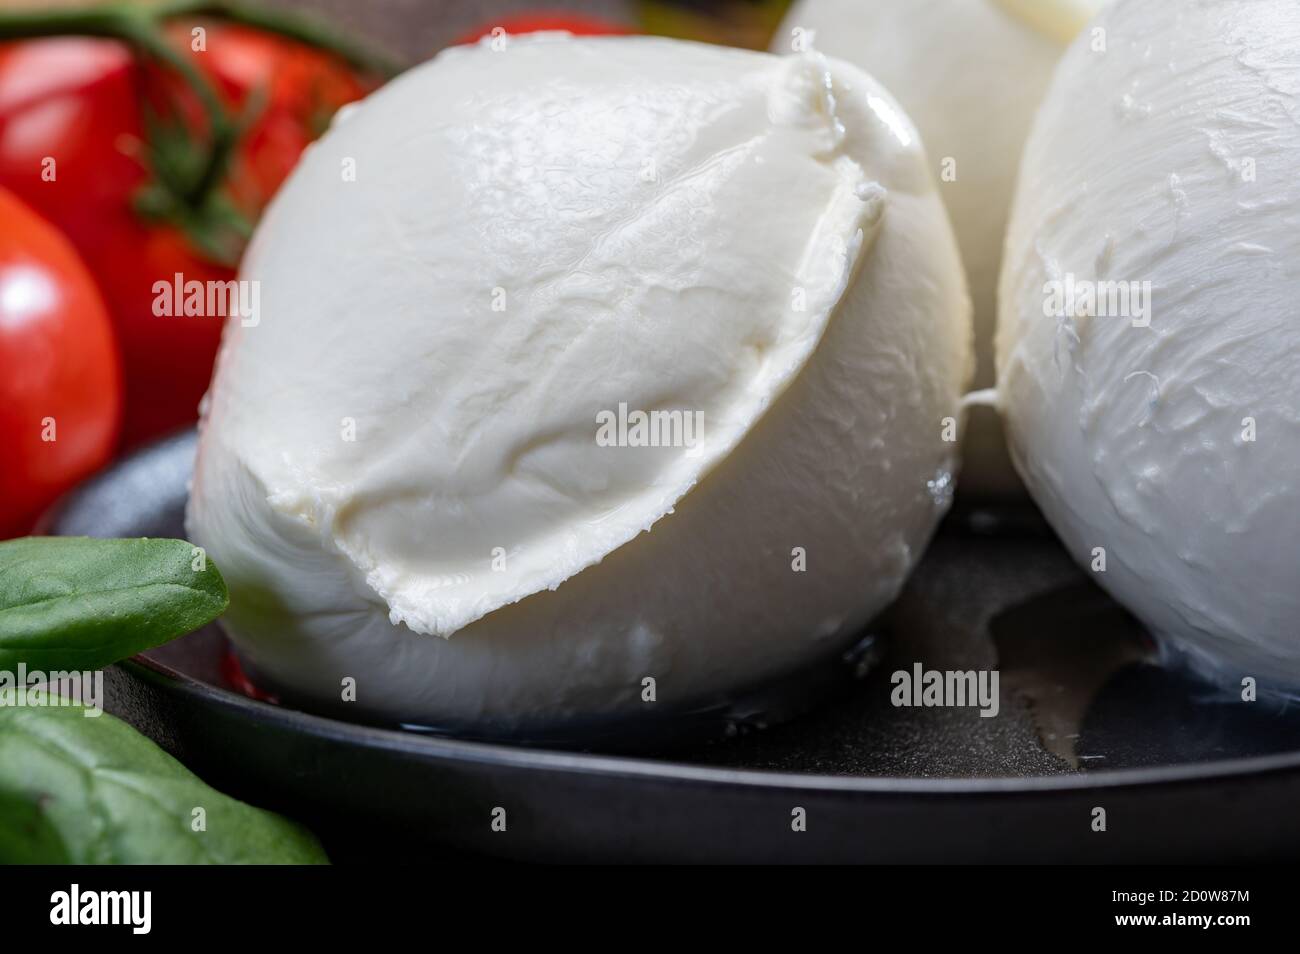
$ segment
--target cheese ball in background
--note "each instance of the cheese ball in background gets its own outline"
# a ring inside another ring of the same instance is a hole
[[[996,293],[1006,224],[1020,156],[1038,105],[1067,44],[1107,0],[802,0],[793,6],[773,41],[773,52],[788,52],[795,41],[811,42],[817,50],[858,65],[893,92],[919,129],[955,229],[968,276],[974,307],[977,361],[975,388],[994,386],[993,338],[997,312]],[[1010,496],[1024,493],[1008,459],[1000,422],[992,407],[973,407],[963,448],[962,491],[991,496]]]
[[[1092,576],[1160,636],[1230,687],[1244,674],[1276,687],[1300,686],[1300,327],[1296,316],[1300,291],[1300,7],[1291,0],[1202,0],[1193,4],[1122,0],[1096,24],[1105,30],[1104,52],[1082,37],[1066,55],[1027,145],[1006,248],[998,345],[999,387],[1015,460],[1028,488],[1078,561],[1093,569],[1104,549],[1105,569]],[[1140,313],[1147,281],[1150,309]],[[1072,284],[1075,307],[1063,299]],[[1098,307],[1086,307],[1089,287]]]
[[[705,705],[844,650],[896,595],[948,505],[957,460],[944,424],[957,418],[971,363],[970,307],[955,242],[915,129],[889,94],[857,68],[816,55],[785,57],[653,38],[579,39],[550,35],[447,51],[388,85],[345,116],[305,157],[259,227],[241,275],[261,288],[257,323],[229,324],[202,429],[187,527],[221,567],[232,594],[225,626],[253,673],[289,698],[395,720],[485,734],[544,732],[584,721]],[[635,414],[672,412],[691,435],[647,447]],[[339,705],[341,681],[356,680],[354,708]]]

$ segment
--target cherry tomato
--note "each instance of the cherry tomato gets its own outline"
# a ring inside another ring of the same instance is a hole
[[[37,515],[61,493],[108,461],[116,442],[122,403],[120,370],[108,312],[93,279],[68,238],[6,190],[0,189],[0,454],[0,539],[27,533]]]
[[[291,171],[304,149],[325,131],[331,118],[340,107],[363,97],[370,90],[356,75],[328,53],[238,24],[206,23],[202,50],[194,50],[193,23],[172,23],[168,32],[176,46],[188,49],[193,60],[214,81],[233,110],[253,109],[255,118],[234,156],[229,185],[240,205],[253,214],[261,211]]]
[[[165,317],[154,314],[156,281],[172,282],[179,272],[185,281],[229,281],[235,269],[209,255],[178,225],[143,218],[135,206],[142,187],[151,180],[145,109],[180,89],[176,77],[140,63],[121,44],[108,40],[61,38],[0,45],[0,182],[68,234],[98,282],[117,330],[125,374],[126,408],[122,439],[129,448],[192,422],[209,381],[224,316]],[[232,111],[256,110],[230,164],[223,192],[246,217],[254,220],[335,109],[365,94],[366,88],[340,60],[295,42],[238,25],[207,23],[198,50],[189,23],[172,25],[168,35],[213,81]],[[197,101],[179,93],[180,118],[192,120]]]
[[[458,39],[457,44],[473,43],[485,36],[491,35],[495,29],[500,28],[507,34],[516,35],[548,31],[564,31],[577,35],[628,35],[636,32],[631,27],[596,17],[559,11],[551,12],[544,11],[507,16],[471,31]]]

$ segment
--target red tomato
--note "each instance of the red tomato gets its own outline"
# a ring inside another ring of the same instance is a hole
[[[0,46],[0,186],[8,187],[69,235],[100,285],[116,327],[125,371],[126,408],[123,441],[130,447],[192,422],[209,380],[221,332],[222,316],[159,317],[154,314],[155,282],[171,283],[178,272],[187,281],[228,281],[235,271],[207,257],[176,226],[140,218],[133,203],[148,180],[143,102],[158,102],[163,91],[177,92],[176,79],[139,65],[126,49],[114,41],[75,38],[27,41]],[[206,23],[205,50],[191,49],[191,23],[173,26],[173,40],[209,75],[233,111],[260,102],[260,109],[232,159],[226,189],[232,201],[254,219],[334,110],[366,92],[351,71],[334,58],[306,46],[240,26]],[[182,115],[193,120],[193,102],[181,97]]]
[[[115,445],[122,403],[120,371],[108,313],[96,285],[67,237],[8,192],[0,188],[0,454],[0,539],[29,532],[34,518],[61,493],[108,461]]]
[[[250,213],[259,213],[292,170],[303,150],[324,132],[333,114],[342,106],[363,97],[370,90],[356,75],[328,53],[241,25],[224,23],[204,23],[206,50],[193,51],[192,23],[177,23],[168,28],[175,45],[189,50],[194,61],[213,79],[233,111],[245,110],[254,96],[262,100],[254,123],[244,136],[235,157],[229,183],[241,205]]]
[[[468,33],[457,40],[457,44],[473,43],[499,28],[508,34],[516,35],[548,31],[564,31],[577,35],[628,35],[635,32],[631,27],[595,17],[562,11],[526,13],[501,18]]]

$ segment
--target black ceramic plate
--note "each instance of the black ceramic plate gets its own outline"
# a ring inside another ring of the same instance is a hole
[[[1033,513],[965,511],[951,517],[900,600],[850,657],[728,706],[686,714],[650,737],[600,735],[563,741],[582,750],[468,741],[391,728],[357,725],[251,699],[232,688],[225,640],[213,627],[109,671],[107,704],[215,784],[248,800],[292,814],[321,830],[334,857],[463,858],[466,853],[541,860],[800,861],[1131,861],[1231,860],[1300,857],[1300,712],[1269,702],[1251,703],[1153,663],[1153,647],[1138,625],[1079,572]],[[73,494],[49,520],[49,532],[103,536],[182,536],[181,519],[195,443],[186,433],[127,460]],[[996,718],[982,718],[976,708],[899,708],[890,703],[890,673],[920,662],[928,669],[999,669],[1002,708]],[[772,724],[806,706],[811,693],[821,703],[798,717]],[[493,830],[494,810],[505,809],[505,831]],[[1096,808],[1105,811],[1105,831],[1095,831]],[[798,808],[803,810],[807,830],[793,830]]]

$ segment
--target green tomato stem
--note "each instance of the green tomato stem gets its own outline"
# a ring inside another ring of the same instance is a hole
[[[354,68],[387,79],[402,71],[404,65],[389,56],[366,45],[355,42],[317,20],[288,11],[264,9],[236,0],[164,0],[153,8],[155,16],[165,20],[186,17],[204,17],[241,24],[284,37],[333,54]]]
[[[356,69],[388,78],[402,69],[394,60],[354,42],[309,19],[285,12],[261,10],[245,3],[222,0],[164,0],[148,5],[115,4],[87,8],[0,12],[0,41],[74,35],[118,40],[176,73],[192,90],[205,112],[208,140],[200,171],[188,182],[173,186],[178,206],[202,214],[226,176],[231,157],[243,131],[241,123],[232,118],[211,80],[168,40],[163,28],[166,22],[185,17],[208,18],[241,24],[290,39],[335,55]]]

